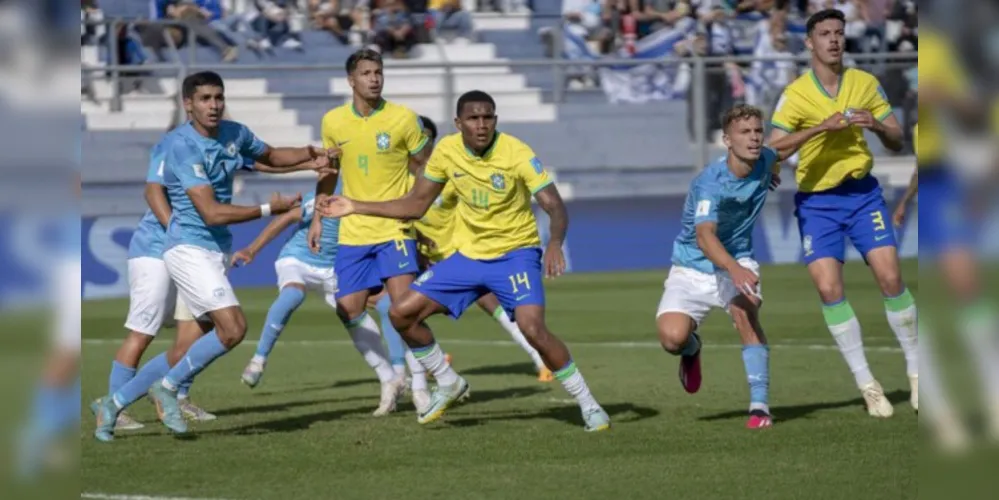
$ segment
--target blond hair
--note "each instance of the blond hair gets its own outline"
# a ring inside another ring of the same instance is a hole
[[[727,132],[731,124],[737,121],[755,118],[763,121],[763,112],[758,108],[750,105],[740,104],[725,112],[722,118],[722,127],[723,131]]]

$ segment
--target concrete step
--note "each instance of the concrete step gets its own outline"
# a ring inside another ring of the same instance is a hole
[[[235,97],[257,97],[267,94],[267,79],[227,79],[225,82],[227,99]],[[146,86],[151,93],[156,94],[175,95],[178,91],[179,85],[176,78],[152,78],[147,81]],[[113,85],[109,79],[95,79],[92,83],[95,94],[98,99],[107,99],[113,96]]]
[[[526,88],[526,79],[524,75],[513,73],[495,74],[457,74],[453,76],[454,89],[455,93],[462,93],[472,90],[480,90],[488,92],[516,91]],[[415,95],[438,95],[445,91],[447,78],[443,75],[412,75],[401,78],[386,78],[384,91],[386,95],[398,94]],[[330,81],[330,92],[334,95],[351,96],[352,90],[345,78],[336,78]]]
[[[177,101],[172,97],[161,95],[138,94],[123,96],[122,103],[124,112],[162,111],[167,110],[172,111],[177,105]],[[284,103],[280,97],[234,97],[226,99],[226,106],[230,111],[235,110],[258,113],[270,112],[277,113],[284,110]],[[81,101],[81,113],[111,112],[111,99],[101,100],[96,103],[89,101]]]
[[[174,115],[174,110],[170,108],[161,110],[128,111],[119,113],[104,112],[99,110],[85,115],[88,130],[166,130],[171,123]],[[235,109],[229,109],[231,119],[241,122],[254,130],[256,125],[271,127],[298,127],[298,116],[295,110],[285,110],[273,112],[258,112]]]
[[[471,62],[492,61],[496,56],[496,47],[492,44],[448,44],[444,45],[428,44],[421,44],[414,48],[409,59],[410,61],[429,62],[454,61]]]
[[[522,31],[526,30],[530,27],[531,17],[530,13],[525,12],[523,13],[473,13],[473,22],[476,31]]]
[[[550,123],[556,121],[556,110],[554,106],[546,104],[520,105],[503,105],[503,100],[497,97],[499,110],[498,114],[500,123]],[[454,105],[449,106],[445,111],[443,100],[435,102],[422,102],[415,105],[408,105],[415,113],[432,118],[440,127],[450,123],[454,116]]]

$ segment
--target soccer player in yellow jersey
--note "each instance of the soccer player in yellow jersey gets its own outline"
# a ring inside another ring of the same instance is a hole
[[[839,10],[829,9],[814,14],[807,22],[806,44],[811,52],[811,70],[788,86],[775,107],[771,143],[793,132],[816,125],[835,112],[843,113],[850,127],[814,137],[800,145],[800,158],[796,173],[798,188],[795,205],[805,262],[822,301],[825,320],[856,380],[870,415],[883,418],[893,415],[893,408],[870,370],[864,353],[860,324],[844,294],[842,267],[845,257],[845,239],[849,238],[870,267],[884,296],[888,321],[903,349],[915,407],[918,396],[917,315],[914,299],[902,281],[895,237],[881,187],[872,173],[873,157],[863,135],[865,130],[873,132],[888,150],[897,151],[903,148],[903,132],[882,89],[875,77],[861,70],[845,67],[843,60],[845,45],[845,17]]]
[[[544,293],[541,268],[548,277],[559,276],[566,268],[562,248],[568,225],[568,215],[557,189],[530,147],[512,136],[496,132],[497,119],[494,99],[482,91],[472,91],[459,97],[455,123],[460,133],[443,138],[435,149],[423,173],[407,196],[394,201],[375,203],[334,196],[327,199],[319,211],[328,217],[345,217],[343,224],[360,214],[408,221],[422,217],[448,184],[453,184],[458,196],[452,240],[456,243],[455,252],[422,274],[401,301],[393,301],[391,318],[417,357],[439,383],[432,396],[431,407],[419,416],[419,423],[429,423],[441,417],[446,409],[468,394],[469,384],[451,368],[424,320],[442,312],[455,318],[484,294],[493,293],[507,312],[512,314],[525,336],[581,407],[586,431],[608,430],[611,419],[593,397],[564,343],[548,330],[544,318]],[[543,255],[531,205],[532,194],[551,218],[551,237]]]
[[[455,251],[456,243],[453,239],[453,232],[455,221],[455,211],[459,202],[457,191],[453,184],[446,184],[442,192],[422,218],[415,221],[415,227],[418,237],[418,249],[425,262],[421,264],[421,269],[442,261]],[[548,369],[540,355],[529,343],[515,322],[511,320],[495,295],[489,292],[475,302],[483,311],[492,316],[511,337],[531,358],[538,374],[538,381],[549,382],[554,379],[553,373]],[[431,143],[436,140],[437,130],[432,121],[425,117],[420,117]],[[415,184],[416,176],[411,183]]]
[[[384,100],[381,95],[384,81],[382,57],[372,50],[364,49],[351,55],[346,62],[348,81],[353,90],[352,101],[328,112],[322,120],[322,139],[327,148],[340,150],[340,178],[344,195],[353,199],[368,201],[386,201],[405,196],[411,171],[416,173],[425,161],[427,140],[416,114],[409,109]],[[415,243],[411,223],[367,216],[358,216],[344,220],[340,227],[334,267],[337,274],[338,288],[335,294],[338,314],[353,338],[379,332],[377,324],[366,312],[367,298],[385,287],[394,302],[398,302],[418,272]],[[405,377],[398,376],[388,381],[382,381],[381,407],[388,403],[393,409],[405,386]],[[317,252],[322,230],[321,217],[315,217],[309,232],[310,247]],[[327,176],[317,187],[317,193],[331,194],[336,186],[337,176]]]
[[[920,30],[919,79],[919,123],[914,131],[917,166],[908,190],[899,202],[893,217],[896,226],[903,226],[910,202],[919,194],[919,253],[921,259],[934,259],[940,267],[942,278],[958,304],[961,333],[977,366],[985,393],[984,398],[990,408],[992,433],[999,439],[999,358],[999,345],[996,341],[998,317],[981,292],[980,271],[975,253],[972,225],[966,218],[968,189],[947,158],[947,138],[940,121],[942,115],[967,123],[979,123],[988,119],[959,61],[960,56],[942,34],[925,21]],[[941,386],[937,369],[931,358],[934,349],[923,347],[923,395],[929,402],[927,414],[941,445],[950,448],[963,448],[969,441],[960,419],[954,414]],[[920,337],[933,339],[925,320],[919,324]]]

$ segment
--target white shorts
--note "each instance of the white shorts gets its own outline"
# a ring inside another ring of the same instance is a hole
[[[335,295],[337,288],[337,279],[333,267],[324,268],[311,266],[293,257],[285,257],[275,261],[275,270],[277,275],[279,290],[291,283],[303,284],[307,289],[322,292],[327,303],[335,309],[336,305]]]
[[[175,320],[185,321],[194,319],[184,301],[177,299],[177,290],[168,272],[164,260],[152,257],[136,257],[128,260],[129,297],[130,301],[125,327],[131,331],[154,337],[166,322],[167,314],[172,311]]]
[[[81,348],[81,324],[82,302],[81,291],[82,269],[81,261],[77,258],[64,260],[58,267],[52,283],[54,287],[51,296],[54,301],[55,309],[54,340],[58,350],[80,353]]]
[[[228,255],[191,245],[178,245],[164,252],[164,261],[170,276],[176,284],[179,299],[185,302],[194,318],[204,319],[209,312],[240,305],[227,276],[229,261]]]
[[[713,275],[685,267],[673,266],[664,284],[664,291],[657,310],[657,318],[665,313],[682,313],[692,318],[699,325],[713,308],[727,309],[733,299],[742,294],[736,287],[729,274],[723,270]],[[755,260],[748,258],[738,259],[739,264],[760,276],[759,265]],[[758,286],[757,293],[762,301],[762,292]]]

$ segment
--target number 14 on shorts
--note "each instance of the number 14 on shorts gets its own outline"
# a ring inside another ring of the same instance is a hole
[[[524,286],[523,290],[527,291],[531,291],[531,286],[527,272],[523,272],[514,274],[508,276],[509,281],[510,281],[513,293],[516,294],[521,292],[520,286]]]

